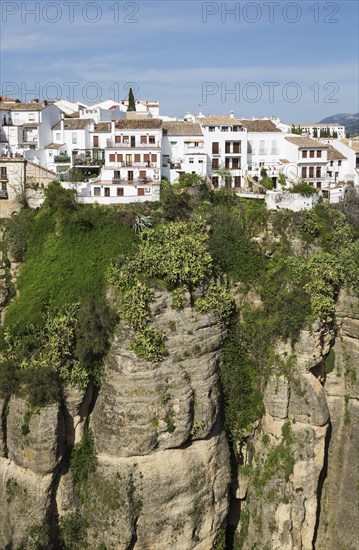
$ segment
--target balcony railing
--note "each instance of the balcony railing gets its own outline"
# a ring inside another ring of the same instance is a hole
[[[155,149],[159,149],[161,145],[157,142],[153,143],[148,143],[146,144],[135,142],[135,144],[127,143],[118,143],[112,140],[107,140],[106,144],[107,148],[126,149],[144,149],[148,150]]]
[[[63,164],[67,164],[71,162],[71,158],[68,156],[57,156],[53,158],[55,163]]]
[[[8,191],[6,190],[0,190],[0,199],[8,199]]]
[[[151,183],[153,182],[153,178],[145,177],[147,178],[135,178],[130,180],[128,179],[122,178],[118,178],[114,177],[113,179],[112,177],[112,183],[115,184],[144,184]],[[100,182],[103,183],[107,183],[105,182]]]

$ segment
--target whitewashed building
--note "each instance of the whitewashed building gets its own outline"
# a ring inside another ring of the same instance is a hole
[[[47,105],[43,103],[32,102],[28,103],[14,102],[16,103],[0,102],[0,152],[4,155],[23,155],[27,151],[32,151],[43,148],[51,141],[52,135],[52,126],[60,120],[61,114],[60,110],[54,105]]]
[[[222,169],[229,171],[231,178],[231,186],[235,189],[242,187],[242,183],[244,172],[241,167],[247,166],[247,131],[242,121],[237,119],[232,114],[229,116],[219,116],[197,117],[197,121],[201,125],[204,138],[204,145],[208,160],[207,169],[207,175],[211,180],[214,187],[220,187],[225,185]]]
[[[172,183],[178,180],[179,176],[183,173],[196,174],[202,177],[207,177],[207,166],[209,158],[205,149],[204,138],[200,124],[196,123],[181,121],[163,121],[162,156],[162,176],[165,177]]]
[[[111,124],[111,137],[108,139],[108,126],[104,133],[106,141],[105,156],[105,162],[99,177],[90,181],[80,197],[84,202],[97,202],[103,204],[111,204],[159,200],[162,159],[161,155],[162,135],[162,121],[158,119],[144,119],[140,120],[122,120]]]

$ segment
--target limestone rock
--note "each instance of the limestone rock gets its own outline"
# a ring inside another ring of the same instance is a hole
[[[9,402],[9,411],[7,419],[7,437],[8,455],[10,459],[14,461],[16,465],[31,469],[34,473],[43,475],[52,472],[57,464],[62,450],[63,442],[63,429],[61,421],[59,404],[50,405],[32,414],[28,424],[29,434],[23,435],[24,417],[28,410],[28,405],[25,400],[13,396]]]

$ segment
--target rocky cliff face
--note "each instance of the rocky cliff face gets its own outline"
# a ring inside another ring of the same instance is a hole
[[[228,509],[229,453],[219,414],[219,391],[217,374],[218,352],[223,334],[213,316],[196,314],[189,304],[181,311],[172,311],[170,293],[157,291],[153,311],[156,326],[166,334],[168,354],[162,363],[155,365],[138,358],[129,348],[129,334],[120,326],[106,361],[103,385],[99,393],[90,388],[85,392],[69,390],[62,405],[54,405],[29,413],[28,405],[21,398],[11,398],[8,403],[0,403],[2,410],[2,439],[0,451],[0,548],[16,548],[22,544],[29,544],[31,533],[39,533],[42,525],[49,524],[55,548],[58,522],[80,511],[86,525],[89,548],[128,549],[191,549],[206,550],[212,548],[225,524]],[[87,486],[85,499],[79,498],[68,463],[68,450],[81,439],[86,422],[93,431],[97,453],[98,465]]]
[[[311,331],[303,331],[292,353],[296,359],[289,369],[281,368],[271,376],[265,389],[264,400],[266,412],[249,443],[241,450],[244,466],[240,470],[237,493],[237,505],[241,504],[240,534],[244,549],[257,548],[272,550],[315,550],[353,549],[358,547],[358,535],[355,527],[358,523],[358,435],[355,429],[358,412],[358,300],[342,290],[337,303],[338,329],[333,333],[316,324]],[[335,354],[335,366],[331,373],[325,373],[325,359],[332,348]],[[278,345],[277,353],[284,359],[290,356],[290,350],[285,346]]]

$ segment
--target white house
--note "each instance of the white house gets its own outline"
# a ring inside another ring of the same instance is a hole
[[[28,103],[14,102],[16,103],[0,102],[0,142],[2,154],[22,155],[27,151],[31,151],[44,148],[51,140],[52,126],[60,120],[61,114],[60,110],[54,105],[47,105],[43,103],[32,102]]]
[[[321,189],[326,179],[326,168],[328,161],[328,146],[320,141],[308,137],[291,135],[285,137],[285,149],[283,152],[286,161],[283,172],[289,182],[296,183],[302,179],[304,179],[318,189]]]
[[[91,181],[81,195],[84,202],[98,202],[102,204],[111,204],[151,200],[149,201],[159,200],[162,161],[161,154],[162,132],[162,121],[158,119],[151,119],[133,120],[129,119],[111,123],[111,137],[108,138],[110,125],[105,130],[106,147],[105,152],[105,163],[98,178]]]
[[[208,160],[207,169],[207,173],[215,187],[223,186],[225,183],[221,174],[218,170],[225,169],[230,171],[231,177],[231,186],[236,189],[241,188],[243,175],[242,166],[247,166],[247,131],[242,121],[237,119],[231,113],[231,116],[210,116],[208,117],[198,116],[197,119],[202,128],[204,139],[204,145]]]
[[[204,178],[207,174],[207,166],[209,159],[205,149],[203,132],[200,124],[196,123],[181,121],[163,121],[163,127],[162,150],[162,175],[172,183],[176,181],[181,173],[194,173]]]
[[[262,168],[266,170],[268,177],[272,178],[274,185],[275,185],[280,172],[283,167],[283,163],[284,139],[285,135],[279,127],[270,119],[256,119],[248,120],[242,119],[242,124],[247,130],[247,166],[243,167],[246,172],[251,176],[260,178]]]

